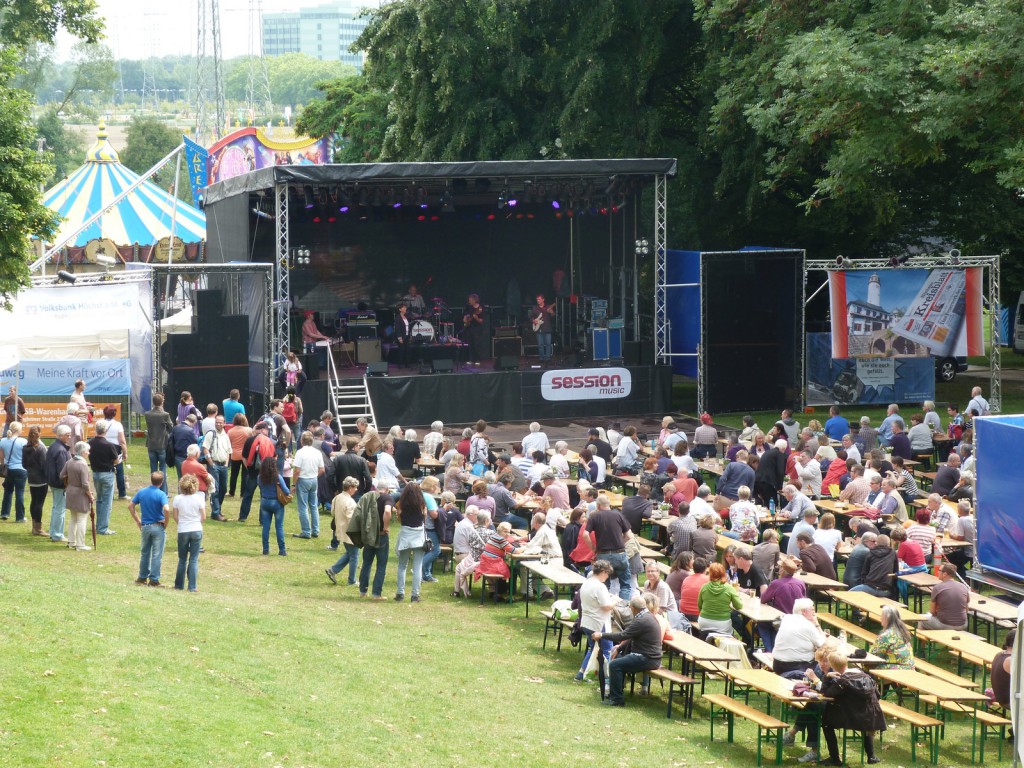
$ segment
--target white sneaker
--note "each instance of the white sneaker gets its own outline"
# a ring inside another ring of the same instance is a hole
[[[798,759],[798,763],[813,763],[818,762],[820,757],[818,751],[812,749]]]
[[[77,551],[91,551],[92,549],[90,546],[86,545],[82,545],[77,547],[76,546]]]

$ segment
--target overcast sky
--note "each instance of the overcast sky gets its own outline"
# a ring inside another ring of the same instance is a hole
[[[196,45],[197,0],[97,0],[101,14],[106,20],[106,42],[117,58],[138,59],[154,56],[195,54]],[[222,54],[225,59],[248,54],[251,50],[249,38],[250,0],[220,0]],[[353,10],[367,5],[376,6],[377,0],[272,0],[262,0],[264,13],[297,10],[301,7],[313,7],[327,4],[340,6]],[[58,57],[64,58],[74,41],[65,34],[58,42]]]

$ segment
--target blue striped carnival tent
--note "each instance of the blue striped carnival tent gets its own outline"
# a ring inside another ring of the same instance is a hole
[[[154,261],[155,246],[170,237],[175,204],[174,196],[147,180],[66,245],[62,260],[77,261],[93,261],[91,243],[114,244],[122,261]],[[121,164],[117,153],[108,141],[105,125],[101,123],[97,133],[97,141],[87,153],[84,165],[44,194],[44,203],[64,218],[53,241],[58,242],[76,229],[141,177]],[[187,246],[184,255],[188,261],[200,260],[206,238],[206,218],[202,211],[178,199],[174,237]]]

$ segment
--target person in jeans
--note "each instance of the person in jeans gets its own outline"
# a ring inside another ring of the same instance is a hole
[[[53,498],[49,531],[49,536],[52,542],[66,542],[64,533],[65,525],[66,492],[64,483],[61,479],[61,473],[65,465],[71,458],[70,448],[72,433],[71,427],[65,425],[58,425],[55,430],[55,439],[47,450],[45,469],[46,478],[51,490]]]
[[[407,483],[397,503],[400,517],[401,527],[397,546],[398,562],[397,589],[394,601],[404,600],[406,573],[411,556],[413,573],[411,602],[419,602],[422,577],[422,565],[426,535],[424,523],[427,512],[427,507],[423,492],[416,483]]]
[[[89,457],[96,494],[96,532],[101,535],[114,535],[114,531],[109,528],[109,523],[112,507],[116,479],[115,466],[121,462],[122,458],[117,447],[106,440],[106,435],[108,426],[106,420],[100,420],[95,423],[95,436],[89,440],[90,450]]]
[[[117,411],[116,406],[108,405],[103,408],[103,417],[107,425],[105,436],[107,441],[115,446],[122,460],[115,465],[115,470],[117,493],[117,500],[127,499],[127,488],[124,471],[125,467],[124,460],[127,456],[127,443],[123,424],[116,419]]]
[[[597,509],[587,518],[586,531],[594,533],[597,545],[590,548],[598,558],[607,561],[613,568],[618,584],[618,594],[621,599],[628,599],[632,591],[632,581],[628,559],[625,553],[625,541],[633,537],[629,523],[625,519],[617,510],[612,510],[607,496],[599,495],[597,501]],[[589,536],[583,536],[584,542],[590,547],[591,541]]]
[[[23,465],[26,470],[30,493],[30,514],[32,522],[32,536],[47,536],[42,530],[42,512],[48,490],[48,484],[46,478],[46,463],[47,449],[40,439],[40,426],[33,426],[29,429],[28,440],[23,452]]]
[[[139,571],[135,584],[160,587],[161,566],[166,536],[167,515],[170,509],[167,495],[162,489],[166,480],[162,472],[152,472],[150,486],[139,490],[133,497],[128,505],[129,512],[141,531],[141,547]],[[141,516],[137,511],[137,507],[141,507]]]
[[[16,522],[25,522],[24,492],[27,481],[28,474],[23,464],[23,453],[28,441],[20,435],[23,427],[22,422],[14,421],[9,424],[7,437],[0,439],[0,463],[7,463],[7,474],[3,482],[3,495],[1,520],[9,520],[13,499],[16,509]]]
[[[199,491],[198,479],[193,474],[187,474],[182,477],[179,492],[173,500],[172,513],[177,525],[177,539],[178,561],[174,585],[176,590],[184,590],[187,572],[188,592],[197,592],[198,561],[203,537],[203,523],[206,517],[205,495]]]
[[[161,393],[155,393],[152,398],[153,408],[145,413],[147,428],[146,446],[149,458],[151,473],[159,471],[165,478],[167,473],[166,456],[166,449],[167,437],[174,425],[171,416],[163,409],[164,397]],[[166,493],[166,480],[162,489]]]
[[[376,561],[376,566],[372,587],[372,599],[377,600],[385,600],[382,594],[390,546],[388,530],[391,522],[393,499],[389,492],[386,480],[377,487],[376,505],[378,518],[378,536],[376,541],[369,541],[364,537],[364,545],[362,551],[363,562],[360,573],[359,584],[360,595],[366,598],[370,585],[370,568]]]
[[[276,454],[274,442],[268,435],[269,428],[266,422],[260,422],[253,430],[252,434],[243,445],[242,456],[244,466],[242,484],[242,496],[238,521],[243,524],[249,515],[253,498],[259,483],[259,462],[274,458]]]
[[[280,556],[287,556],[284,534],[284,507],[276,496],[279,488],[286,494],[289,492],[286,482],[279,472],[277,462],[269,459],[262,462],[258,475],[261,498],[260,507],[260,520],[262,528],[262,555],[269,555],[269,537],[271,522],[274,521],[277,541]]]
[[[612,609],[619,600],[610,594],[606,585],[608,580],[614,571],[613,567],[605,560],[597,560],[593,565],[590,575],[580,588],[579,596],[581,605],[580,614],[581,631],[587,638],[586,650],[579,669],[574,678],[578,683],[583,681],[595,644],[592,633],[604,630]],[[607,638],[599,642],[599,650],[603,663],[608,660],[613,644]]]
[[[426,506],[426,515],[424,524],[426,537],[432,542],[432,550],[424,553],[422,560],[422,581],[433,582],[437,581],[432,572],[433,564],[439,556],[442,542],[443,530],[445,524],[435,496],[441,493],[440,484],[435,475],[424,477],[419,486],[423,493]],[[454,505],[449,505],[447,509],[452,509]]]
[[[71,514],[67,547],[80,551],[89,551],[93,549],[85,543],[85,535],[90,509],[94,502],[94,496],[89,481],[90,472],[88,462],[89,444],[79,440],[74,447],[74,456],[62,468],[60,478],[66,489],[66,507]]]
[[[209,473],[214,477],[215,489],[210,498],[211,506],[211,519],[223,522],[226,521],[222,511],[223,500],[226,494],[228,485],[229,467],[233,451],[231,439],[225,428],[225,421],[224,416],[219,415],[214,418],[214,428],[204,434],[202,442],[202,451]]]
[[[313,447],[313,434],[306,430],[300,437],[301,446],[292,460],[293,471],[298,469],[298,477],[296,487],[298,514],[301,532],[292,536],[306,539],[319,537],[319,512],[317,496],[318,478],[325,474],[325,464],[323,450]]]
[[[594,641],[606,640],[616,644],[629,640],[629,652],[621,653],[624,649],[620,646],[620,652],[609,664],[609,696],[603,703],[607,705],[620,707],[624,706],[624,682],[626,674],[657,669],[661,666],[662,656],[662,628],[656,617],[648,611],[645,599],[642,594],[636,594],[628,601],[634,620],[620,633],[593,632],[591,636]]]
[[[356,575],[359,559],[359,550],[348,536],[347,531],[352,514],[356,507],[354,497],[360,486],[360,481],[350,476],[343,479],[341,492],[334,499],[332,503],[332,510],[335,534],[339,539],[345,551],[335,564],[325,570],[327,576],[333,584],[337,584],[336,576],[347,564],[349,569],[348,578],[348,584],[353,585],[357,584]]]

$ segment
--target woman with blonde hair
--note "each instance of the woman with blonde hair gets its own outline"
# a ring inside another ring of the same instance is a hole
[[[188,591],[193,593],[197,591],[198,562],[202,546],[203,532],[203,523],[206,518],[206,496],[199,489],[198,478],[192,474],[184,474],[179,483],[179,492],[175,497],[172,504],[172,514],[177,525],[177,539],[178,561],[174,585],[175,590],[184,590],[187,575]]]
[[[28,473],[23,464],[24,451],[27,445],[27,440],[21,436],[23,425],[20,421],[13,421],[9,426],[8,436],[0,440],[0,464],[7,464],[7,474],[3,482],[3,494],[1,519],[5,520],[9,519],[13,499],[15,503],[16,511],[15,522],[25,522],[24,492],[28,477]]]

